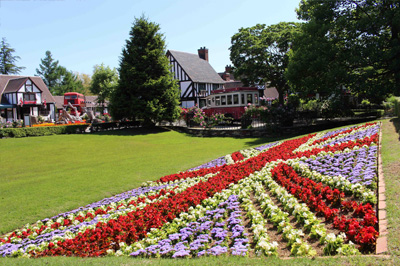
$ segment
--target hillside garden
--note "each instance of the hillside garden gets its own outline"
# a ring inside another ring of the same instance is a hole
[[[138,187],[141,179],[133,166],[127,176],[134,176],[131,190],[98,200],[79,208],[71,207],[77,203],[72,192],[72,201],[76,201],[60,213],[32,224],[6,234],[1,239],[0,253],[5,257],[36,257],[59,256],[104,257],[133,257],[132,264],[144,259],[169,258],[209,258],[210,262],[215,255],[224,258],[245,257],[256,263],[265,257],[323,257],[335,255],[359,255],[374,254],[379,233],[377,207],[377,163],[380,123],[368,123],[285,140],[276,141],[254,139],[250,142],[222,139],[218,142],[242,145],[243,149],[189,170],[156,178],[147,178],[147,182]],[[174,140],[204,142],[208,146],[216,139],[200,139],[181,135],[174,132],[132,136],[127,135],[117,136],[100,134],[96,137],[104,139],[140,140],[141,144],[158,143],[166,149],[162,134],[180,135]],[[390,203],[391,195],[387,194],[388,208],[394,208],[393,214],[389,215],[389,224],[396,218],[397,204]],[[102,194],[105,189],[94,183],[95,192],[87,184],[88,194]],[[391,122],[384,121],[384,143],[394,133],[387,131]],[[122,166],[134,161],[144,163],[142,158],[124,158],[122,154]],[[390,263],[398,257],[367,258]],[[15,228],[19,227],[15,212],[9,218]],[[393,243],[393,235],[389,235],[389,251],[396,253]],[[196,151],[203,160],[209,156],[199,147]],[[124,184],[116,183],[115,191],[122,190],[127,179]],[[62,136],[43,137],[46,142]],[[48,190],[57,189],[55,184],[49,184]],[[86,135],[65,136],[82,139]],[[179,155],[175,166],[183,163]],[[66,201],[69,197],[62,192],[61,198]],[[2,230],[10,231],[10,226],[2,226]],[[116,155],[109,152],[110,160],[116,162],[112,158]],[[160,160],[159,171],[166,161]],[[68,183],[68,174],[63,173],[63,177]],[[397,184],[389,173],[389,181]],[[397,162],[392,157],[387,163]],[[196,161],[196,154],[189,157]],[[107,185],[112,187],[113,182],[108,181]],[[42,201],[47,197],[40,194]],[[122,171],[113,169],[122,174],[127,168]],[[248,144],[255,148],[245,148]],[[111,143],[105,142],[105,148]],[[32,185],[37,189],[41,185]],[[350,260],[364,257],[357,256]]]

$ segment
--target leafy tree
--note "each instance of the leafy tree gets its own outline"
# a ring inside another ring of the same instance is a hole
[[[234,74],[239,77],[246,86],[251,85],[263,85],[268,84],[269,87],[275,87],[279,93],[279,101],[283,104],[283,93],[289,89],[289,85],[284,75],[286,69],[289,61],[288,53],[292,47],[294,35],[299,32],[299,24],[290,22],[281,22],[281,23],[267,27],[263,24],[257,24],[256,26],[248,28],[241,28],[231,39],[230,58],[235,67]]]
[[[54,88],[53,92],[51,93],[54,95],[64,95],[64,93],[69,92],[75,92],[82,93],[83,91],[83,87],[82,82],[72,71],[68,71],[65,67],[61,66],[59,68],[60,79],[59,81]]]
[[[336,90],[342,84],[353,93],[377,101],[389,93],[399,93],[400,75],[400,5],[399,1],[381,0],[302,0],[297,11],[298,17],[308,22],[302,26],[302,34],[297,37],[290,58],[290,63],[288,68],[287,77],[296,88],[306,93],[313,92],[320,92],[325,93]]]
[[[6,38],[3,37],[1,42],[0,49],[0,73],[8,75],[9,74],[18,74],[26,67],[17,67],[15,63],[21,58],[18,56],[14,56],[13,53],[15,53],[15,49],[11,48],[9,44],[6,42]]]
[[[83,89],[82,93],[85,95],[92,95],[94,94],[90,91],[90,87],[92,80],[92,79],[90,75],[84,73],[80,74],[81,73],[76,73],[76,74],[78,78],[82,83],[83,87]]]
[[[36,70],[37,75],[42,78],[42,79],[52,93],[55,93],[55,89],[58,84],[60,83],[61,73],[62,75],[62,70],[59,65],[59,61],[54,60],[50,51],[46,51],[45,55],[46,55],[44,59],[41,59],[41,62],[39,66]]]
[[[105,67],[104,64],[94,66],[94,71],[90,85],[90,90],[93,94],[98,95],[98,102],[103,104],[105,100],[109,98],[114,90],[118,84],[118,73],[115,68],[111,69],[109,66]]]
[[[116,119],[128,118],[133,119],[143,119],[145,124],[150,125],[163,120],[173,121],[179,117],[179,91],[177,82],[173,78],[170,68],[165,49],[165,42],[163,34],[159,33],[160,28],[158,24],[149,21],[142,16],[141,18],[136,18],[130,32],[130,37],[126,42],[120,61],[119,74],[120,79],[119,84],[114,92],[110,102],[110,109],[112,116]]]

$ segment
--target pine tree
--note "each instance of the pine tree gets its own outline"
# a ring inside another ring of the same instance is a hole
[[[131,119],[142,119],[147,126],[163,120],[172,121],[178,118],[179,114],[179,91],[177,82],[173,78],[170,68],[165,49],[165,42],[163,34],[159,33],[160,28],[158,24],[148,21],[146,18],[142,17],[135,20],[130,32],[130,38],[126,41],[126,45],[122,52],[119,71],[120,80],[117,88],[114,92],[110,102],[110,108],[112,116],[116,119],[128,118]]]
[[[58,59],[56,62],[52,57],[52,55],[50,51],[46,51],[46,57],[43,59],[41,59],[41,63],[37,69],[36,70],[37,75],[41,77],[44,82],[52,93],[55,93],[55,89],[57,85],[60,81],[61,76],[61,72]]]
[[[21,58],[18,56],[12,56],[15,51],[15,49],[11,48],[9,44],[6,42],[6,38],[3,37],[1,42],[0,49],[0,73],[8,75],[9,74],[19,74],[21,70],[25,69],[25,67],[19,67],[15,65],[16,61],[17,61]]]

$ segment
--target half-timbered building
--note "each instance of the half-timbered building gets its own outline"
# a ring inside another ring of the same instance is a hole
[[[187,108],[191,107],[197,104],[200,108],[206,105],[205,97],[210,96],[211,91],[223,88],[225,82],[211,66],[208,61],[208,51],[205,47],[198,50],[198,54],[194,54],[170,50],[167,51],[167,56],[171,66],[171,71],[173,72],[175,79],[179,81],[179,85],[181,96],[181,103],[182,107]]]
[[[1,120],[9,121],[24,120],[25,124],[30,125],[30,116],[45,116],[52,120],[55,120],[56,116],[55,100],[46,85],[40,77],[17,76],[9,75],[0,75],[0,100],[1,98],[0,106]]]

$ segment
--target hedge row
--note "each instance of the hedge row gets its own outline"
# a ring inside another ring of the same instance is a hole
[[[93,123],[91,126],[90,131],[93,132],[108,130],[120,129],[127,128],[133,128],[142,126],[140,121],[122,121],[120,122],[113,122],[97,123]]]
[[[38,127],[34,127],[12,128],[4,128],[0,129],[0,138],[17,138],[31,136],[42,136],[58,134],[69,134],[84,133],[88,125],[69,125],[67,126],[60,126]]]

